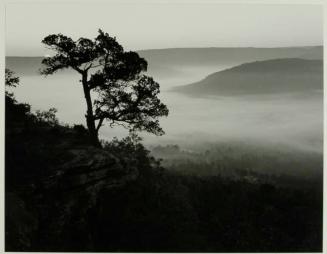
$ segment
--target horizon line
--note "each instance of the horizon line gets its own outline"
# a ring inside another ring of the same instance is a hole
[[[154,48],[144,49],[132,50],[136,52],[149,51],[169,50],[184,49],[276,49],[295,48],[309,48],[320,47],[324,47],[323,43],[319,45],[315,45],[297,46],[287,46],[267,47],[257,47],[253,46],[235,47],[227,47],[225,46],[221,47],[217,46],[207,47],[177,47],[159,48]],[[45,57],[41,55],[6,55],[5,53],[5,57]]]

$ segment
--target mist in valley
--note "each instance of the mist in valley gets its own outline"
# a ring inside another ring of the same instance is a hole
[[[218,62],[214,63],[203,63],[197,66],[193,63],[180,65],[169,63],[159,65],[155,63],[153,68],[150,61],[148,73],[160,84],[161,93],[159,97],[168,107],[170,112],[167,118],[161,118],[160,122],[166,134],[162,136],[157,136],[145,133],[140,133],[144,143],[155,157],[163,159],[163,165],[175,171],[184,171],[190,174],[232,174],[240,168],[247,168],[265,174],[286,174],[312,176],[320,175],[322,166],[323,146],[323,90],[313,89],[306,91],[285,91],[280,93],[238,94],[234,95],[214,94],[189,94],[173,91],[177,87],[200,81],[210,74],[228,69],[242,63],[242,59],[238,59],[238,64]],[[85,107],[82,88],[79,82],[80,77],[72,71],[62,71],[56,75],[44,77],[36,73],[41,66],[37,58],[27,60],[32,63],[24,66],[16,60],[9,59],[8,64],[11,69],[16,70],[21,79],[21,86],[14,89],[17,100],[32,104],[32,110],[46,110],[53,107],[58,109],[57,116],[61,122],[69,125],[78,124],[84,124]],[[118,126],[111,128],[108,124],[100,130],[100,139],[109,140],[115,137],[120,139],[128,135],[128,130]],[[178,146],[178,152],[170,148],[174,146]],[[201,165],[194,168],[193,162]]]
[[[167,75],[164,68],[151,71],[151,61],[148,75],[152,75],[159,84],[161,89],[160,98],[168,106],[170,113],[168,117],[159,119],[166,134],[160,137],[142,133],[146,145],[176,144],[190,148],[207,142],[240,141],[256,142],[267,145],[279,143],[295,149],[307,150],[322,153],[323,123],[323,91],[317,91],[271,94],[225,96],[213,95],[191,96],[174,92],[171,88],[199,81],[209,74],[232,67],[228,65],[189,66],[177,67]],[[20,101],[30,103],[34,111],[38,109],[45,110],[52,107],[58,108],[58,117],[61,122],[71,124],[84,124],[84,113],[85,109],[82,88],[79,82],[79,76],[73,72],[63,71],[54,76],[27,75],[22,70],[16,74],[20,75],[22,85],[15,89],[16,98]],[[116,136],[121,138],[127,135],[127,131],[118,127],[111,129],[108,125],[102,129],[100,134],[102,139],[111,139]]]

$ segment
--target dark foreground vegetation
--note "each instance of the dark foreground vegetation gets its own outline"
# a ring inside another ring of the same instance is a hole
[[[54,115],[55,111],[31,113],[29,105],[17,103],[12,96],[6,96],[6,172],[5,223],[6,251],[76,251],[137,252],[310,252],[318,252],[322,250],[322,180],[318,178],[311,184],[304,184],[305,178],[300,184],[292,177],[280,175],[280,180],[288,181],[289,185],[279,186],[267,181],[250,181],[246,178],[232,178],[221,175],[188,175],[184,173],[163,169],[158,161],[153,158],[135,136],[103,144],[103,148],[93,147],[83,126],[61,126]]]

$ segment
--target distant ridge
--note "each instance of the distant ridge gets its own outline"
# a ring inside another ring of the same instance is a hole
[[[250,47],[244,48],[218,48],[214,47],[206,48],[180,48],[158,49],[141,50],[137,52],[149,62],[149,71],[153,73],[160,73],[164,72],[168,75],[174,75],[178,68],[192,66],[205,66],[238,65],[242,63],[279,58],[292,58],[315,59],[323,59],[323,46],[310,46],[306,47],[294,47],[272,48],[254,48]],[[36,57],[32,57],[6,56],[6,67],[13,70],[19,74],[28,75],[39,75],[38,71],[41,67],[42,56]]]
[[[323,90],[323,64],[322,60],[309,60],[297,58],[286,58],[252,62],[239,65],[235,67],[211,74],[201,81],[187,85],[174,88],[174,91],[195,95],[223,95],[246,94],[271,93],[294,92],[319,90]]]
[[[323,46],[313,46],[311,47],[294,47],[272,48],[254,48],[250,47],[246,48],[178,48],[164,49],[144,50],[137,52],[143,57],[148,60],[150,64],[159,65],[179,66],[182,65],[215,65],[224,63],[225,64],[237,64],[254,61],[281,58],[298,58],[323,60]]]

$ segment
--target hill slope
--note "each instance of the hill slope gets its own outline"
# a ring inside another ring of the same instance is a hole
[[[211,74],[201,81],[192,84],[176,87],[173,91],[177,91],[190,94],[230,95],[237,94],[280,93],[285,92],[298,92],[311,90],[311,91],[323,89],[323,62],[320,60],[309,60],[294,58],[290,58],[288,59],[276,59],[264,61],[259,61],[240,65],[235,67]]]
[[[183,175],[165,170],[160,166],[160,162],[152,158],[142,144],[131,139],[117,140],[105,144],[102,149],[91,147],[86,129],[82,126],[69,127],[60,125],[52,119],[41,117],[30,112],[30,105],[17,103],[13,97],[6,96],[5,167],[5,243],[6,251],[61,252],[272,252],[322,252],[322,176],[313,181],[302,178],[278,175],[278,183],[287,182],[287,187],[279,187],[265,181],[257,181],[250,168],[236,167],[239,177],[234,180],[215,175],[200,177],[189,175]],[[202,164],[197,161],[198,169],[209,169],[215,164]],[[189,171],[190,162],[184,167]],[[262,179],[270,179],[269,175]]]

